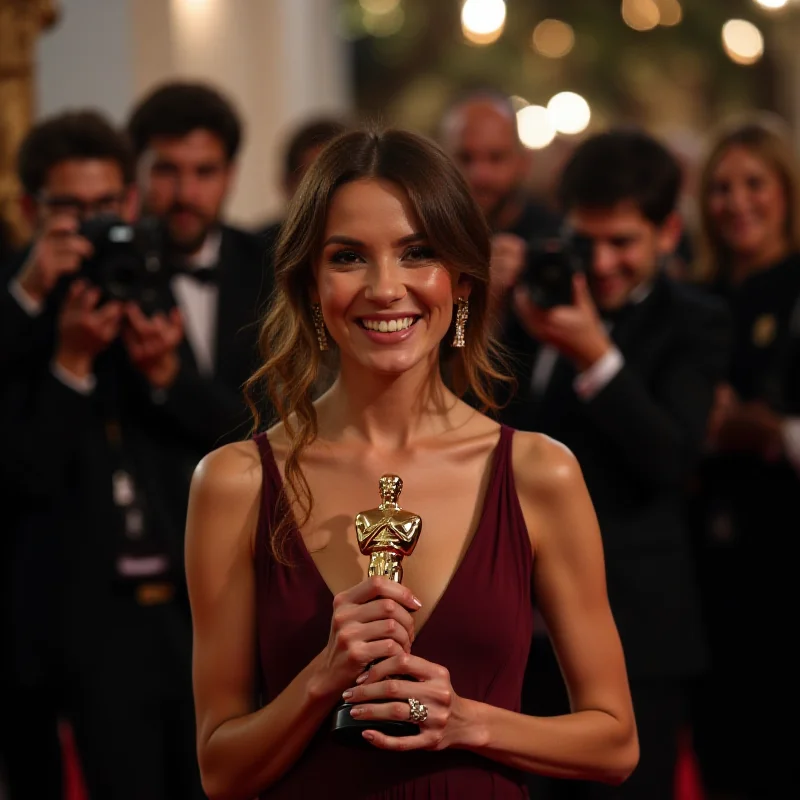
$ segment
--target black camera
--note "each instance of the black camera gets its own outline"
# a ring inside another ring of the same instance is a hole
[[[572,238],[551,238],[531,241],[527,249],[525,267],[521,277],[522,283],[528,288],[535,304],[540,308],[547,309],[562,305],[571,305],[573,301],[572,277],[578,273],[587,271],[591,263],[591,240],[580,237]]]
[[[115,300],[125,302],[135,302],[146,313],[150,314],[160,310],[167,310],[174,304],[169,286],[173,271],[169,266],[165,254],[163,225],[155,218],[145,217],[134,223],[129,223],[114,215],[99,215],[83,222],[78,232],[92,244],[94,253],[82,263],[82,275],[102,290],[102,301]]]

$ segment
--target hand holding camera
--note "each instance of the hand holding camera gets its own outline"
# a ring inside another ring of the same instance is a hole
[[[113,215],[100,215],[84,222],[81,230],[93,247],[93,255],[83,263],[83,272],[101,291],[103,297],[124,307],[124,322],[122,337],[132,363],[155,389],[165,389],[173,382],[179,368],[177,348],[183,337],[183,326],[179,311],[175,308],[169,286],[174,273],[165,254],[163,224],[154,218],[145,218],[132,225]]]
[[[183,327],[179,312],[174,307],[169,287],[173,271],[168,267],[164,254],[162,231],[157,221],[148,218],[131,225],[115,215],[100,215],[84,221],[79,227],[74,218],[54,219],[35,249],[37,257],[31,259],[31,276],[39,281],[33,286],[52,286],[59,275],[80,270],[80,277],[73,283],[61,312],[57,363],[78,377],[91,374],[95,357],[121,333],[132,362],[155,388],[166,388],[173,381],[178,369],[177,347],[183,337]]]
[[[46,219],[42,230],[34,243],[29,256],[22,268],[18,277],[19,284],[28,296],[37,303],[43,303],[62,276],[77,272],[85,259],[91,256],[93,248],[90,242],[79,234],[77,221],[73,216],[66,214],[58,214]]]
[[[180,366],[177,349],[183,338],[183,322],[178,308],[172,308],[167,314],[159,312],[148,318],[135,303],[128,303],[125,308],[127,324],[122,333],[122,337],[132,363],[145,377],[154,389],[166,389],[172,384]]]
[[[580,372],[594,364],[612,348],[612,342],[600,318],[589,291],[585,274],[576,273],[571,276],[570,288],[573,302],[569,305],[561,304],[548,308],[543,308],[534,303],[530,289],[524,285],[518,286],[514,295],[514,307],[521,324],[533,338],[551,345],[576,364]]]
[[[79,378],[87,377],[92,373],[95,358],[109,346],[119,333],[123,315],[123,305],[115,300],[98,307],[102,292],[98,288],[89,286],[84,280],[76,280],[71,285],[59,316],[59,340],[55,360],[64,369]]]

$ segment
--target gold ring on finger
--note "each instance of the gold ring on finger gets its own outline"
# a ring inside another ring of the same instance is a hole
[[[414,698],[409,698],[408,702],[410,710],[409,716],[409,720],[417,724],[420,724],[426,721],[428,717],[428,708],[418,700]]]

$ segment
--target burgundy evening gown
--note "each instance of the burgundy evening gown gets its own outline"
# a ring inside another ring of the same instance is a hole
[[[456,694],[516,712],[520,709],[521,687],[532,634],[531,579],[532,557],[530,541],[516,493],[511,463],[512,429],[503,426],[493,458],[492,471],[477,529],[447,589],[414,640],[412,653],[448,668]],[[355,748],[335,743],[325,722],[303,754],[279,782],[260,794],[260,800],[338,798],[381,800],[510,800],[528,797],[522,773],[465,750],[389,752],[368,746]],[[295,528],[287,549],[289,567],[272,559],[268,543],[269,532],[284,504],[279,502],[282,479],[265,434],[255,437],[262,457],[264,484],[256,547],[257,624],[262,702],[270,703],[327,644],[332,614],[332,596]]]

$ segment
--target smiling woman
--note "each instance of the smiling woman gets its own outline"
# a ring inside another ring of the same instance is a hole
[[[311,168],[292,203],[276,255],[276,292],[261,335],[265,364],[247,386],[253,401],[265,385],[281,420],[249,441],[219,449],[202,460],[194,477],[188,518],[186,560],[194,627],[194,676],[199,762],[209,798],[292,798],[318,795],[323,781],[325,796],[390,800],[425,796],[507,800],[526,797],[524,771],[618,783],[631,772],[639,753],[622,651],[606,595],[602,548],[594,512],[574,457],[560,445],[537,434],[514,433],[459,399],[464,390],[492,408],[491,383],[497,379],[487,318],[489,247],[487,228],[458,170],[434,144],[409,132],[349,132],[328,145]],[[357,519],[376,519],[376,487],[382,473],[401,476],[406,517],[426,526],[404,566],[403,584],[372,576],[358,546]],[[573,699],[573,713],[552,720],[519,714],[522,681],[532,633],[532,580]],[[323,353],[335,350],[340,370],[332,387],[315,402],[311,398]],[[358,723],[360,747],[348,746],[331,735],[331,717],[337,706]],[[387,735],[387,721],[404,721],[406,736]]]
[[[392,260],[404,265],[403,274],[426,283],[427,289],[446,283],[447,302],[439,301],[426,317],[417,310],[402,315],[437,323],[437,332],[387,354],[375,349],[361,355],[379,368],[391,360],[409,362],[419,358],[418,348],[427,346],[429,360],[435,349],[453,389],[460,395],[470,390],[484,408],[493,407],[492,384],[505,378],[493,365],[500,361],[488,327],[489,244],[487,226],[458,169],[432,142],[402,131],[389,131],[381,135],[356,131],[340,137],[336,147],[323,151],[318,169],[309,171],[289,209],[276,250],[276,299],[264,324],[260,343],[265,362],[246,387],[254,409],[260,392],[267,390],[280,418],[288,419],[297,432],[286,458],[286,481],[300,504],[302,526],[311,512],[311,497],[298,464],[302,446],[316,437],[316,412],[310,397],[321,363],[311,309],[318,304],[334,341],[340,346],[340,357],[352,352],[352,325],[360,322],[350,309],[350,327],[339,322],[348,299],[336,292],[336,287],[355,286],[367,276],[370,285],[366,291],[382,308],[372,305],[360,327],[366,330],[370,312],[380,328],[380,317],[399,313],[396,302],[380,299],[403,286],[386,266]],[[438,345],[448,331],[454,337],[454,281],[462,281],[462,297],[469,297],[470,334],[462,351]],[[375,224],[385,227],[388,219],[387,253],[376,253]],[[278,555],[285,524],[277,529],[273,541]],[[416,292],[409,292],[406,301],[408,309],[415,302]],[[314,253],[323,241],[322,253]]]
[[[712,144],[700,180],[701,234],[701,276],[726,295],[754,271],[762,270],[777,263],[788,254],[800,251],[800,173],[789,133],[780,121],[768,115],[727,122]]]

